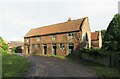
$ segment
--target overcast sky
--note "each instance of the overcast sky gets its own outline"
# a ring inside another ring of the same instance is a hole
[[[25,1],[18,0],[20,1],[12,0],[1,0],[0,3],[0,36],[1,36],[6,40],[10,41],[11,40],[23,40],[24,37],[27,32],[32,28],[34,28],[49,25],[67,21],[69,16],[70,17],[74,20],[75,19],[79,19],[88,16],[91,30],[92,31],[98,30],[105,29],[107,28],[109,23],[112,19],[115,14],[118,13],[118,1],[120,0],[23,0]]]

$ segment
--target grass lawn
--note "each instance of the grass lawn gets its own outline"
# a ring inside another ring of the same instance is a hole
[[[27,70],[31,67],[31,65],[30,61],[27,60],[23,57],[18,56],[14,54],[2,53],[2,77],[19,77],[24,75]]]
[[[90,61],[82,59],[81,60],[72,60],[70,59],[70,61],[74,62],[74,63],[80,63],[80,64],[83,64],[84,66],[87,66],[88,68],[93,69],[96,72],[97,75],[101,77],[120,77],[120,73],[118,74],[118,70],[116,69],[108,67]],[[120,72],[120,71],[119,72]]]

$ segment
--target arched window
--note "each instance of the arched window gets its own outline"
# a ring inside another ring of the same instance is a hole
[[[86,46],[87,49],[88,47],[88,43],[89,45],[88,40],[88,36],[87,32],[85,36],[86,38],[86,42],[85,40]]]
[[[86,41],[88,41],[88,34],[86,32]]]

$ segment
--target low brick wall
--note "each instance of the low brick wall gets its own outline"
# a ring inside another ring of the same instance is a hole
[[[88,55],[90,54],[82,53],[82,58],[85,59],[98,63],[106,66],[110,66],[110,57],[106,55],[104,56],[98,56],[100,55],[96,56],[90,55],[92,56]]]

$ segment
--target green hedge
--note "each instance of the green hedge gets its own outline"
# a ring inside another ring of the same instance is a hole
[[[92,48],[90,49],[88,48],[84,48],[79,50],[83,53],[86,53],[90,55],[102,55],[101,50],[100,48]]]

